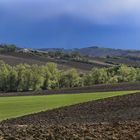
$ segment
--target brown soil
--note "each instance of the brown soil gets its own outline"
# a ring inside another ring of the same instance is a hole
[[[0,139],[8,139],[12,140],[17,139],[21,140],[24,139],[35,139],[59,140],[105,140],[119,140],[117,139],[125,140],[129,140],[133,139],[138,140],[140,139],[140,93],[136,93],[134,94],[126,95],[95,101],[79,104],[52,110],[46,112],[42,112],[13,119],[8,120],[1,123],[0,130]]]
[[[86,93],[91,92],[91,93],[95,92],[99,92],[114,91],[129,90],[140,90],[140,82],[135,82],[133,83],[125,83],[113,84],[109,84],[97,85],[85,87],[78,87],[66,89],[62,89],[50,90],[39,91],[21,92],[14,92],[4,93],[0,93],[0,96],[21,96],[36,95],[47,95],[51,94],[49,95],[56,94],[63,94],[61,93],[67,94],[82,93]]]
[[[33,125],[25,126],[27,125],[19,126],[20,125],[12,126],[0,126],[0,139],[3,140],[3,139],[8,140],[133,140],[139,140],[140,138],[140,123],[138,122],[124,122],[122,123],[109,123],[89,124],[79,124],[59,125]]]

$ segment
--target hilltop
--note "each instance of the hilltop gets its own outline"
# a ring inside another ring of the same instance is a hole
[[[53,51],[53,52],[57,51],[61,51],[66,53],[77,52],[81,54],[82,55],[92,57],[103,57],[110,56],[110,57],[114,56],[112,57],[117,56],[135,56],[140,57],[140,50],[126,50],[120,49],[106,48],[95,46],[91,46],[93,47],[77,48],[72,49],[56,48],[48,48],[38,49],[40,50],[50,52],[48,51]]]

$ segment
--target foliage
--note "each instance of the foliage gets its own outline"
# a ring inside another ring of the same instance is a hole
[[[13,67],[7,64],[6,64],[2,61],[0,61],[0,91],[22,91],[37,90],[44,89],[42,90],[61,88],[68,88],[84,86],[91,86],[97,84],[117,83],[124,82],[131,82],[140,81],[140,69],[138,68],[129,67],[125,65],[116,66],[108,68],[95,68],[91,70],[88,74],[84,74],[78,73],[75,69],[71,69],[63,71],[57,69],[57,65],[54,63],[48,63],[45,65],[41,66],[37,65],[33,65],[21,64],[14,66]]]
[[[5,44],[0,44],[0,52],[14,52],[16,50],[16,46],[12,44],[9,45]]]
[[[71,88],[69,87],[74,87],[78,86],[80,82],[80,78],[79,75],[75,69],[72,69],[65,72],[62,72],[59,80],[59,84],[60,88],[68,87]]]

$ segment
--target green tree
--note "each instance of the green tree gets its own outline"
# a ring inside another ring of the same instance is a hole
[[[45,89],[52,89],[60,87],[59,86],[59,81],[58,83],[59,76],[59,72],[57,68],[57,65],[54,63],[48,63],[44,66],[42,66],[42,72],[44,80],[42,88]]]
[[[24,64],[20,64],[16,66],[17,76],[18,74],[17,85],[17,90],[20,91],[26,91],[31,90],[32,82],[31,81],[31,77],[32,73],[30,65]]]
[[[119,77],[118,78],[119,82],[132,82],[136,81],[136,79],[137,73],[135,68],[126,66],[127,65],[120,65],[119,69],[118,70],[118,75]]]
[[[36,90],[40,89],[43,84],[43,80],[44,80],[41,74],[42,70],[40,69],[38,65],[32,65],[31,68],[30,78],[31,84],[31,88],[32,90]]]
[[[61,75],[59,80],[59,84],[60,88],[61,88],[68,87],[66,88],[73,87],[77,87],[78,86],[80,82],[80,78],[79,75],[75,69],[73,69],[63,72],[61,72]]]
[[[100,84],[104,84],[108,82],[108,74],[106,69],[105,68],[97,69],[99,68],[96,68],[92,69],[92,70],[89,74],[85,76],[85,80],[83,81],[85,81],[85,85],[89,85]]]
[[[8,90],[7,88],[8,84],[7,86],[7,81],[9,73],[9,67],[10,69],[9,65],[6,64],[2,61],[0,61],[0,90],[3,91],[7,91]]]
[[[7,87],[7,91],[17,91],[17,81],[18,77],[17,72],[15,69],[15,67],[10,67],[8,76],[7,77],[7,85],[6,83]]]

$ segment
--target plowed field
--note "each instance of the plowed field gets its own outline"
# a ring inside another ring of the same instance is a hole
[[[140,93],[133,94],[115,97],[111,97],[107,99],[103,99],[75,105],[70,106],[39,113],[34,114],[5,121],[2,122],[0,128],[0,139],[18,139],[20,140],[25,139],[31,139],[64,140],[93,140],[100,140],[104,139],[109,140],[115,139],[114,140],[122,139],[121,140],[129,140],[133,139],[140,140]]]

